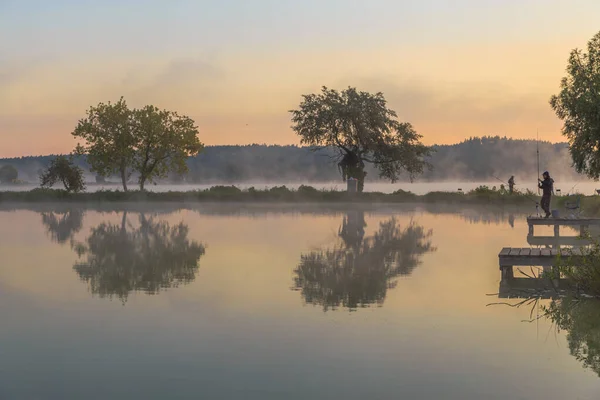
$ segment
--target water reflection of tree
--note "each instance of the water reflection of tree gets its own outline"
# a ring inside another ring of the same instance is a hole
[[[63,213],[55,212],[42,212],[42,222],[46,228],[52,240],[62,244],[72,239],[74,234],[76,234],[82,227],[84,213],[82,210],[74,209],[70,209]]]
[[[124,302],[131,291],[142,291],[153,294],[165,288],[173,287],[193,281],[198,268],[198,261],[205,252],[204,245],[188,240],[188,227],[182,223],[172,226],[164,221],[155,221],[143,214],[139,214],[139,227],[135,228],[127,221],[127,213],[123,213],[121,224],[103,223],[94,228],[84,243],[74,244],[74,248],[82,261],[75,264],[74,268],[80,278],[88,283],[92,293],[97,294],[101,297],[109,297],[116,296]]]
[[[331,308],[334,309],[340,306],[352,309],[359,307],[366,307],[371,304],[382,305],[388,290],[394,288],[397,283],[396,278],[410,274],[419,265],[422,254],[434,250],[430,242],[431,232],[412,222],[402,230],[396,219],[392,218],[381,223],[377,232],[372,236],[364,238],[364,215],[349,215],[344,219],[339,235],[341,240],[332,248],[301,255],[301,260],[294,272],[294,290],[300,290],[306,302],[321,305],[325,311]]]
[[[563,300],[552,301],[546,310],[546,315],[556,324],[557,328],[567,332],[567,336],[570,352],[578,361],[582,362],[583,366],[592,370],[600,376],[600,300],[593,300],[591,299],[581,300],[561,299]]]
[[[363,211],[355,211],[353,212],[349,212],[345,215],[341,226],[339,230],[339,236],[344,242],[347,248],[360,246],[364,237],[366,224]]]

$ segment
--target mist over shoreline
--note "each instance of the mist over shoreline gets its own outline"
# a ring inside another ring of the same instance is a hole
[[[316,151],[308,147],[268,145],[248,145],[244,146],[209,146],[197,156],[187,159],[188,173],[184,175],[172,174],[156,181],[157,185],[174,184],[204,185],[269,185],[286,183],[311,184],[343,184],[337,165],[337,152],[330,147]],[[500,185],[514,175],[517,182],[531,182],[535,184],[538,175],[537,150],[539,146],[539,172],[548,170],[556,181],[581,181],[587,179],[573,169],[568,144],[543,142],[496,137],[470,138],[454,145],[435,145],[431,147],[436,151],[427,160],[433,167],[417,177],[416,182],[428,183],[447,182],[483,182]],[[54,155],[0,159],[0,166],[9,164],[17,168],[20,182],[38,185],[39,172],[45,168]],[[96,175],[92,172],[84,157],[76,157],[74,162],[85,171],[85,179],[90,187],[97,181]],[[379,179],[379,173],[371,164],[367,164],[366,184],[386,182]],[[119,177],[106,177],[106,185],[111,186],[119,184]],[[409,182],[408,175],[400,176],[399,184]],[[138,176],[132,175],[129,182],[135,185]]]

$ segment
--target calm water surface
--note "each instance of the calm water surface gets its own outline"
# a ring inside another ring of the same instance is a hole
[[[408,206],[361,210],[342,208],[245,207],[205,205],[183,210],[163,208],[103,211],[81,208],[56,210],[44,205],[0,212],[0,399],[451,399],[599,399],[600,377],[570,352],[568,336],[545,319],[528,324],[530,309],[485,305],[498,301],[500,278],[497,255],[502,246],[527,247],[525,215],[516,211],[440,210]]]

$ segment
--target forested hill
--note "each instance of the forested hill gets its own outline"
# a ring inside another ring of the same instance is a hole
[[[222,182],[227,183],[250,181],[305,181],[312,182],[341,180],[339,172],[332,157],[335,153],[331,148],[314,152],[305,147],[288,146],[248,145],[246,146],[209,146],[199,155],[188,160],[189,172],[184,178],[187,182],[208,183]],[[496,176],[504,180],[513,175],[518,179],[529,179],[537,174],[536,140],[518,140],[496,137],[470,138],[458,144],[434,146],[435,152],[429,161],[434,169],[425,173],[418,179],[431,181],[446,180],[463,180],[482,181],[492,179]],[[557,179],[573,179],[578,176],[572,168],[567,143],[552,144],[548,142],[539,142],[540,170],[549,170]],[[39,171],[47,165],[53,156],[42,156],[0,159],[0,165],[11,164],[19,170],[19,180],[36,182]],[[84,159],[80,157],[76,162],[86,170],[88,180],[95,179]],[[374,180],[377,175],[376,171],[369,169],[367,179]],[[169,180],[176,181],[182,178],[172,176]]]

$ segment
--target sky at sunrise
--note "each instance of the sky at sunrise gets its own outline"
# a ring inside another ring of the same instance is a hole
[[[0,0],[0,157],[70,152],[76,143],[70,133],[89,106],[125,97],[132,108],[150,104],[191,116],[199,126],[200,140],[206,144],[298,144],[298,139],[291,130],[289,110],[297,107],[303,94],[319,91],[321,86],[342,89],[350,85],[366,91],[382,91],[401,120],[411,122],[427,144],[454,143],[471,136],[498,135],[520,138],[535,138],[538,127],[541,140],[561,141],[560,123],[548,105],[549,97],[557,91],[571,49],[584,46],[600,28],[600,0],[360,0],[163,0]]]

